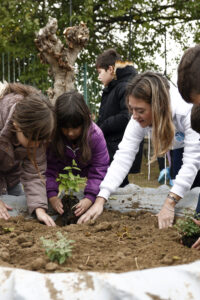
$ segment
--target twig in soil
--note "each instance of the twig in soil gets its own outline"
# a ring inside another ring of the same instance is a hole
[[[140,269],[138,264],[137,257],[135,257],[135,263],[138,270]]]
[[[85,264],[86,266],[89,261],[90,257],[91,256],[88,256],[86,261]]]
[[[77,204],[75,204],[75,205],[70,208],[73,209],[75,208]]]

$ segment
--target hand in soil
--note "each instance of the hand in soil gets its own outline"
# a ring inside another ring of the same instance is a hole
[[[192,248],[194,248],[198,250],[200,250],[200,238],[198,238],[198,239],[192,246]]]
[[[174,207],[171,205],[165,202],[161,210],[158,214],[158,221],[159,229],[167,228],[172,226],[173,225],[174,217]]]
[[[6,220],[10,218],[10,216],[8,212],[8,210],[12,210],[12,208],[6,204],[1,200],[0,201],[0,218],[2,218]]]
[[[101,197],[97,197],[95,203],[87,210],[85,214],[82,215],[78,220],[77,224],[82,224],[88,222],[90,220],[94,220],[99,216],[102,214],[105,201],[105,199]]]
[[[80,216],[81,215],[88,210],[88,208],[92,205],[92,201],[91,200],[87,198],[84,198],[80,200],[78,204],[77,204],[75,208],[76,208],[74,213],[75,213],[76,216]]]
[[[192,245],[192,248],[194,248],[198,250],[200,250],[200,238],[198,238],[196,242]],[[200,220],[193,219],[194,223],[199,226],[200,226]]]
[[[38,220],[41,222],[45,223],[48,226],[56,226],[56,225],[52,218],[47,214],[43,208],[36,208],[35,212]]]
[[[49,198],[49,202],[50,202],[53,209],[60,214],[63,214],[64,213],[63,206],[61,199],[56,196]]]

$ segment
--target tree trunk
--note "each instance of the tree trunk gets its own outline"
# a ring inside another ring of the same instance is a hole
[[[64,34],[66,39],[67,48],[65,48],[63,44],[57,36],[56,33],[58,28],[57,24],[57,20],[55,18],[49,17],[48,23],[45,27],[40,29],[36,36],[35,43],[39,51],[39,56],[42,63],[49,64],[49,75],[53,77],[54,83],[54,87],[47,90],[49,98],[54,105],[56,98],[65,92],[70,90],[74,88],[74,65],[77,57],[79,53],[86,44],[89,38],[89,31],[85,24],[81,22],[78,26],[69,27],[64,30]]]

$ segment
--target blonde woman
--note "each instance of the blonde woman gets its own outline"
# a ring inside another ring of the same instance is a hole
[[[102,213],[104,203],[108,198],[119,186],[128,172],[134,160],[140,144],[145,135],[150,135],[154,152],[150,161],[154,161],[157,157],[162,156],[170,149],[176,149],[184,147],[183,160],[183,164],[165,201],[161,210],[158,214],[158,218],[159,228],[164,228],[173,225],[175,206],[178,202],[191,187],[200,166],[200,150],[199,134],[192,130],[190,124],[190,119],[191,105],[184,102],[176,90],[171,89],[168,82],[162,75],[151,72],[146,72],[135,76],[133,80],[127,85],[127,103],[132,116],[128,124],[118,150],[115,155],[112,163],[108,170],[106,175],[100,186],[100,191],[94,205],[79,219],[79,223],[85,222],[90,219],[95,219]]]

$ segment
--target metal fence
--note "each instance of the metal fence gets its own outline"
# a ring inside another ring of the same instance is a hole
[[[22,58],[15,56],[15,54],[9,52],[0,54],[0,81],[15,82],[19,82],[25,84],[29,84],[34,86],[40,89],[45,93],[48,88],[53,85],[53,80],[48,74],[48,65],[41,64],[37,55],[30,54]],[[84,98],[92,113],[95,119],[98,112],[99,103],[100,99],[100,87],[98,87],[96,83],[95,85],[89,77],[88,79],[88,68],[87,63],[82,64],[84,65],[79,66],[79,71],[77,76],[77,80],[76,84],[80,85],[76,88],[84,95]],[[40,76],[37,75],[40,74]]]

